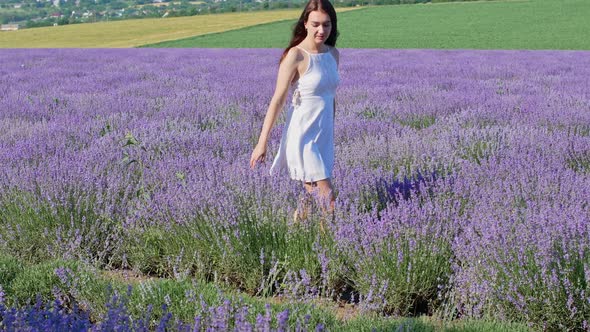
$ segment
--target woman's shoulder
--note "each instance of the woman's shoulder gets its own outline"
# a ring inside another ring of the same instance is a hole
[[[304,58],[305,54],[305,53],[297,44],[289,49],[287,56],[291,56],[293,59],[297,60],[301,60]]]
[[[296,64],[304,60],[304,52],[300,49],[295,46],[290,48],[284,58],[288,63],[292,64]]]

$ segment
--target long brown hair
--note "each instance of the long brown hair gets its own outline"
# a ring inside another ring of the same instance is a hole
[[[326,45],[335,46],[338,35],[337,24],[337,19],[335,9],[329,0],[309,0],[304,9],[298,21],[293,28],[293,36],[288,46],[282,54],[279,63],[283,60],[290,49],[304,40],[307,35],[304,24],[307,22],[309,16],[312,11],[321,11],[326,13],[330,17],[331,25],[331,30],[330,34],[325,42]]]

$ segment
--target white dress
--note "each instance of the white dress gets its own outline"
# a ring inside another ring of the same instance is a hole
[[[299,48],[309,55],[309,65],[307,69],[296,82],[291,104],[288,110],[286,123],[283,129],[280,145],[270,170],[270,174],[287,169],[292,179],[310,182],[331,178],[334,164],[334,101],[335,91],[340,81],[337,66],[332,47],[329,47],[328,51],[324,53],[312,54],[303,49]]]

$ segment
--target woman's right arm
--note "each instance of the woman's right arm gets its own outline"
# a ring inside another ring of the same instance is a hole
[[[291,48],[281,63],[279,67],[275,91],[269,105],[263,124],[257,145],[252,153],[250,163],[251,169],[255,166],[257,162],[264,162],[266,154],[266,146],[268,142],[268,137],[278,115],[284,106],[289,87],[291,82],[297,73],[298,64],[302,60],[302,56],[297,52],[296,48]]]

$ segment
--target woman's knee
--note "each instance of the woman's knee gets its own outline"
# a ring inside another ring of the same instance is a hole
[[[313,194],[319,195],[323,197],[329,197],[331,201],[335,199],[335,195],[333,187],[330,178],[321,180],[309,182],[304,182],[304,186],[308,193]]]

